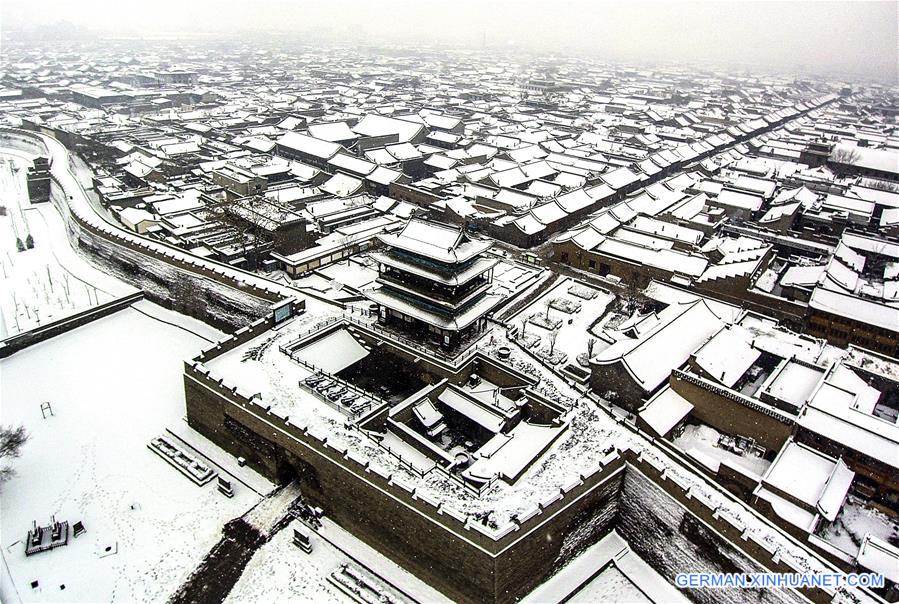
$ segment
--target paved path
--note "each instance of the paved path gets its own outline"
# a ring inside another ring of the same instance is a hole
[[[258,549],[289,524],[291,506],[301,495],[298,485],[291,483],[262,500],[242,517],[231,521],[224,526],[221,540],[214,546],[196,569],[169,600],[170,604],[219,604],[225,600],[243,573],[247,565]]]

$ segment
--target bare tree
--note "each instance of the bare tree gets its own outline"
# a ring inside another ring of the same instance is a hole
[[[855,164],[860,159],[861,155],[859,151],[855,149],[847,148],[844,147],[835,149],[831,154],[830,158],[832,162],[839,164]]]
[[[558,329],[549,332],[548,336],[549,344],[549,353],[551,357],[554,353],[554,349],[558,335],[559,331]]]
[[[594,348],[596,342],[595,338],[590,338],[588,339],[587,344],[587,355],[588,359],[592,358],[592,352]]]
[[[640,303],[643,293],[636,283],[637,275],[633,275],[631,279],[622,280],[620,287],[619,296],[624,310],[629,311],[637,307]]]
[[[264,236],[263,230],[257,221],[249,219],[249,215],[255,214],[259,199],[255,197],[221,201],[214,205],[209,206],[211,213],[215,216],[219,223],[233,232],[237,244],[241,246],[242,255],[250,262],[254,269],[258,262],[258,243]],[[252,251],[249,245],[252,240]]]
[[[0,468],[0,482],[6,481],[14,474],[14,470],[10,467],[6,465],[6,461],[20,456],[22,447],[27,441],[29,436],[23,426],[16,427],[8,426],[0,426],[0,461],[3,465]]]

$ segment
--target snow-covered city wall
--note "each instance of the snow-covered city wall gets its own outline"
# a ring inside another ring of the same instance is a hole
[[[801,572],[779,559],[769,547],[751,537],[743,539],[744,530],[739,521],[707,506],[707,500],[690,497],[689,492],[647,462],[641,462],[637,456],[629,455],[629,463],[620,497],[617,530],[646,562],[672,583],[678,573],[703,572],[722,573]],[[688,594],[695,601],[711,604],[768,603],[800,602],[805,601],[797,594],[783,590],[695,589]],[[817,589],[802,592],[813,602],[830,602],[833,596]]]
[[[450,504],[435,500],[403,471],[394,471],[336,442],[314,425],[306,425],[261,404],[258,396],[232,384],[197,360],[185,363],[185,390],[190,425],[233,454],[245,457],[251,465],[276,480],[300,479],[305,495],[341,525],[420,576],[439,585],[442,590],[463,601],[480,601],[485,594],[496,594],[497,601],[512,601],[609,531],[617,515],[618,494],[624,465],[621,457],[615,450],[573,476],[562,487],[526,508],[513,522],[491,527]],[[223,350],[234,345],[226,339],[219,344]],[[242,339],[256,330],[249,329]]]
[[[273,316],[269,314],[249,324],[242,327],[230,335],[217,342],[212,346],[201,351],[193,360],[202,363],[209,361],[239,346],[272,328],[274,324]]]
[[[52,152],[42,138],[27,132],[4,130],[0,132],[0,145],[38,155],[53,157],[52,173],[53,187],[52,200],[67,226],[67,233],[74,248],[87,251],[85,259],[144,291],[147,298],[161,305],[205,321],[217,327],[235,329],[270,312],[270,304],[284,299],[289,293],[281,292],[276,284],[269,286],[257,277],[241,274],[231,267],[219,266],[158,242],[150,241],[106,223],[91,210],[84,191],[78,187],[77,179],[67,166],[58,165],[61,156]]]
[[[186,270],[156,258],[144,251],[135,250],[126,245],[110,241],[72,221],[69,225],[69,232],[74,244],[86,251],[89,258],[122,280],[141,289],[147,298],[160,305],[204,321],[216,327],[231,330],[244,326],[248,321],[262,317],[269,313],[272,300],[229,287],[199,273]]]

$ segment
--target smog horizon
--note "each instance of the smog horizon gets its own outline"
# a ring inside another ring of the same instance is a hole
[[[891,1],[833,2],[799,1],[778,2],[744,1],[637,2],[631,3],[569,1],[547,4],[530,1],[457,2],[448,7],[427,1],[390,0],[376,3],[341,0],[330,2],[215,2],[200,0],[186,4],[167,0],[124,7],[104,0],[74,4],[53,0],[38,5],[18,0],[7,0],[2,7],[3,42],[117,38],[158,42],[179,39],[256,42],[262,50],[273,44],[328,45],[433,49],[489,50],[500,56],[557,55],[635,65],[682,64],[703,68],[730,67],[756,74],[769,73],[796,74],[895,84],[897,80],[897,2]]]

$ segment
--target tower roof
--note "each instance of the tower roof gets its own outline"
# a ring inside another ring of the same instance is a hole
[[[411,219],[399,233],[380,235],[379,239],[387,246],[397,248],[435,260],[450,264],[464,262],[486,251],[490,246],[490,241],[473,240],[468,238],[461,228],[415,219]]]

